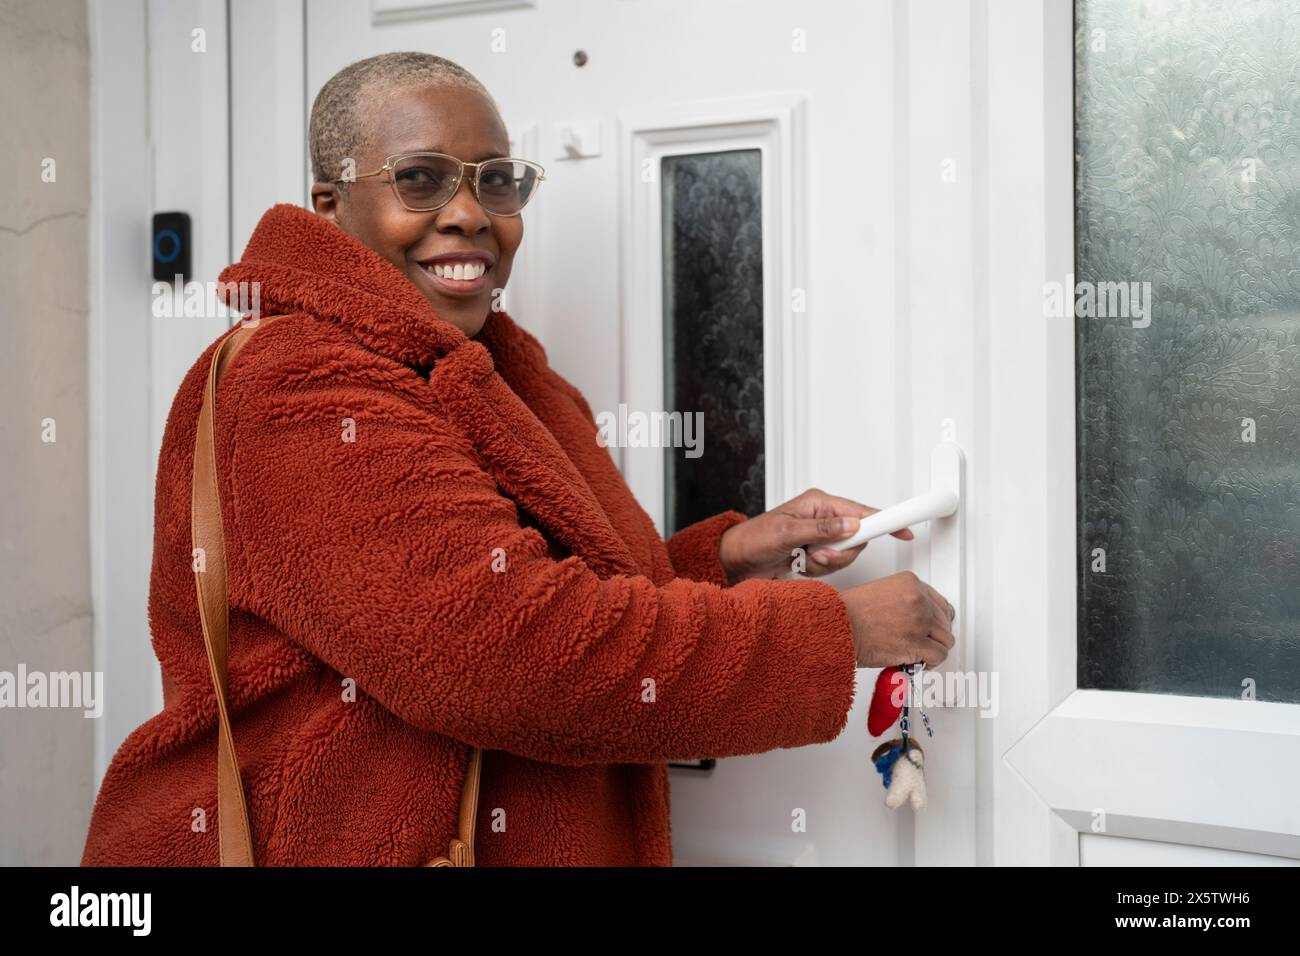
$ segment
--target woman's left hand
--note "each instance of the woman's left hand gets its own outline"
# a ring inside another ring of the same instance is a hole
[[[798,548],[804,549],[807,559],[804,574],[811,577],[824,576],[852,564],[867,544],[843,551],[819,546],[845,539],[858,530],[860,518],[875,513],[878,509],[813,488],[770,511],[729,528],[720,538],[719,558],[732,584],[751,578],[779,578],[792,569]],[[908,528],[892,533],[895,538],[912,541],[914,535]]]

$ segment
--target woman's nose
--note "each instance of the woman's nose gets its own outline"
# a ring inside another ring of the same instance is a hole
[[[462,179],[455,194],[439,212],[437,219],[438,229],[459,228],[465,232],[477,232],[490,227],[490,218],[479,202],[474,192],[470,176],[466,174]]]

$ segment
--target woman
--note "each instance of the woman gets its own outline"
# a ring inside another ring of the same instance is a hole
[[[419,865],[445,854],[453,836],[470,747],[483,749],[474,857],[478,865],[667,865],[671,862],[667,760],[746,754],[831,740],[846,726],[857,667],[943,660],[952,643],[947,602],[908,573],[840,592],[818,580],[779,580],[795,547],[809,548],[814,575],[842,568],[857,554],[815,549],[850,534],[870,508],[814,490],[756,519],[728,511],[661,540],[597,439],[593,413],[578,391],[549,368],[541,345],[493,305],[523,236],[519,208],[528,198],[529,168],[467,167],[457,182],[458,164],[507,157],[508,133],[488,92],[461,67],[422,53],[376,56],[346,68],[321,89],[310,119],[314,212],[283,204],[268,211],[223,283],[258,282],[265,322],[225,371],[218,388],[216,455],[229,566],[229,708],[258,865]],[[167,693],[165,709],[130,735],[112,760],[95,807],[83,864],[212,865],[219,861],[215,762],[216,706],[196,604],[189,517],[196,419],[215,342],[184,379],[168,419],[159,465],[150,623]]]

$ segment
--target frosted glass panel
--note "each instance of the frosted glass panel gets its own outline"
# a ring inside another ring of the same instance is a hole
[[[1076,4],[1076,274],[1085,294],[1076,304],[1078,407],[1080,602],[1079,687],[1233,697],[1252,681],[1259,699],[1300,702],[1300,0],[1237,2],[1082,0]],[[1149,313],[1099,293],[1086,302],[1087,283],[1150,283]]]
[[[662,201],[665,411],[702,416],[704,440],[700,456],[690,458],[680,447],[665,450],[666,534],[731,508],[753,516],[765,508],[761,153],[757,148],[665,157],[661,164]]]

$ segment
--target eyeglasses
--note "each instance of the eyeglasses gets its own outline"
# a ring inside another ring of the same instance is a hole
[[[472,170],[471,188],[484,211],[497,216],[516,216],[536,192],[539,183],[545,179],[543,166],[529,161],[510,157],[494,158],[477,163],[466,163],[453,156],[432,152],[416,152],[390,156],[379,170],[333,181],[344,182],[390,173],[389,181],[401,205],[412,212],[434,211],[446,205],[456,193],[467,168]]]

